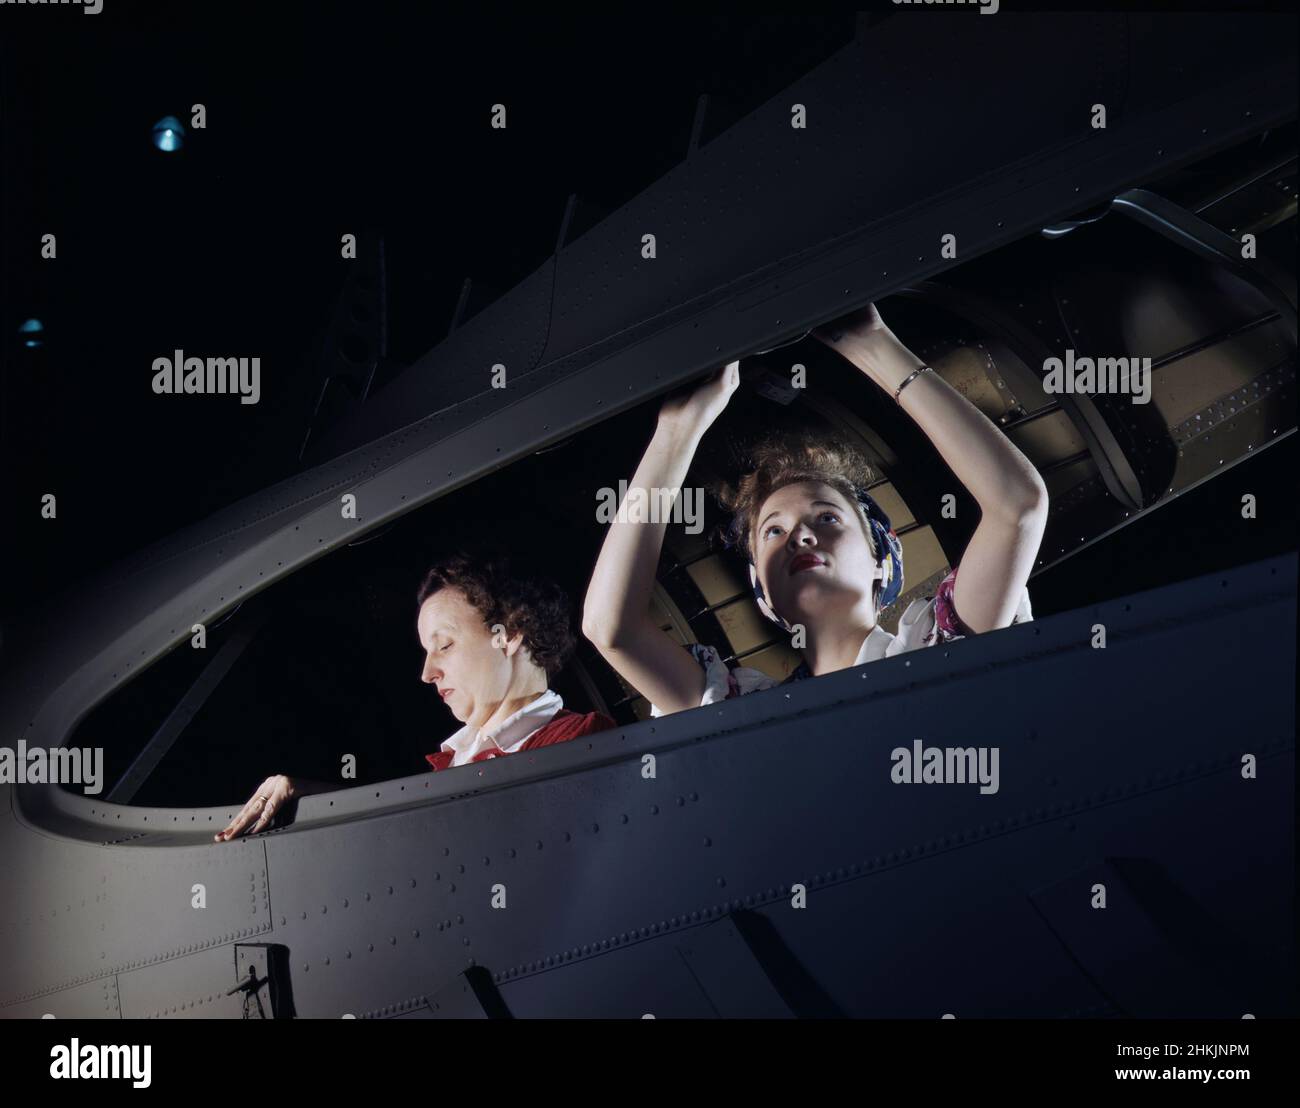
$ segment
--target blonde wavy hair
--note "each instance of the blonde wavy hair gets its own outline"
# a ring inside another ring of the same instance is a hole
[[[723,534],[726,545],[737,550],[749,561],[753,561],[753,532],[760,509],[771,494],[790,484],[808,482],[824,483],[838,490],[850,505],[858,508],[857,517],[877,559],[881,557],[859,505],[857,491],[873,483],[878,475],[859,451],[843,441],[804,434],[783,433],[770,436],[754,444],[747,453],[752,468],[734,484],[723,483],[715,490],[719,503],[733,515]]]

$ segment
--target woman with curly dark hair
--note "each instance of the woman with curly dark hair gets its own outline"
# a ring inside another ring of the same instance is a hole
[[[959,563],[930,597],[914,600],[900,618],[897,636],[879,626],[879,615],[902,590],[902,547],[885,514],[865,490],[871,476],[866,462],[845,443],[777,438],[754,450],[754,469],[721,498],[733,515],[729,542],[746,557],[755,600],[764,617],[797,634],[791,643],[804,654],[792,681],[1033,619],[1026,584],[1044,531],[1048,507],[1046,487],[1036,469],[980,411],[909,351],[884,324],[873,304],[860,312],[812,332],[884,390],[916,421],[981,508],[981,518]],[[666,524],[618,517],[610,525],[586,597],[582,630],[614,668],[650,701],[656,716],[775,686],[775,678],[751,668],[725,664],[713,647],[695,644],[683,651],[657,626],[649,605]],[[654,435],[631,482],[631,488],[679,489],[701,438],[722,411],[739,383],[739,363],[733,362],[702,385],[664,400]]]
[[[559,695],[549,688],[549,677],[561,669],[575,646],[567,595],[553,582],[515,577],[503,560],[476,560],[457,554],[429,569],[416,596],[419,607],[417,629],[426,657],[421,680],[435,685],[442,700],[464,726],[426,758],[435,770],[564,741],[613,727],[614,721],[598,711],[581,715],[565,709]]]
[[[427,571],[417,592],[417,632],[425,658],[420,680],[435,687],[444,705],[463,726],[425,758],[435,771],[558,743],[614,727],[614,721],[600,712],[581,714],[566,710],[559,695],[549,687],[549,679],[563,667],[575,645],[568,596],[553,582],[514,575],[503,557],[472,557],[461,552],[440,560]],[[245,831],[260,832],[289,799],[329,790],[336,786],[272,775],[215,840],[227,842]]]

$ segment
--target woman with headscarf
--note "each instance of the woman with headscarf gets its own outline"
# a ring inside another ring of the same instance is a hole
[[[885,514],[866,492],[869,466],[851,447],[831,441],[770,440],[755,451],[756,466],[723,501],[733,514],[728,541],[746,557],[756,603],[765,617],[794,632],[804,661],[788,680],[801,679],[1033,619],[1026,583],[1043,535],[1048,511],[1047,489],[1035,468],[981,412],[910,352],[884,324],[873,304],[812,334],[850,361],[903,407],[932,442],[981,509],[981,518],[958,564],[930,597],[915,600],[901,616],[897,636],[879,627],[879,613],[897,598],[903,586],[902,548]],[[714,648],[697,644],[683,650],[655,624],[649,603],[667,522],[636,522],[619,516],[610,525],[586,597],[582,631],[617,671],[650,702],[656,716],[776,685],[775,679],[749,667],[725,665]],[[740,380],[735,361],[705,383],[663,402],[656,430],[629,487],[680,488],[702,436],[721,413]]]

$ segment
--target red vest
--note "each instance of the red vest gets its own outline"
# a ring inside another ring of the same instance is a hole
[[[590,734],[613,728],[616,724],[611,718],[599,712],[580,714],[562,708],[550,722],[529,736],[516,751],[522,751],[559,743]],[[426,759],[434,771],[450,768],[454,751],[440,751],[426,755]],[[501,751],[486,749],[471,760],[475,762],[501,756]]]

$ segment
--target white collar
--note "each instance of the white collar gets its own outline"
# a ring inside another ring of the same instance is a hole
[[[854,665],[859,665],[884,658],[895,637],[885,630],[877,623],[865,638],[856,658]]]
[[[549,723],[563,707],[562,698],[550,688],[497,725],[482,734],[470,724],[466,724],[441,744],[440,750],[453,753],[453,762],[457,764],[470,759],[454,757],[462,752],[472,751],[470,757],[483,749],[494,747],[502,754],[512,753],[535,732]]]

